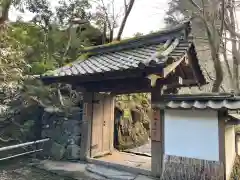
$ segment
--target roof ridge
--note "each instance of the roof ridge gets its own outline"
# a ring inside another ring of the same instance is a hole
[[[182,39],[187,38],[191,31],[190,22],[191,21],[187,21],[185,22],[177,25],[173,27],[164,29],[158,32],[153,33],[138,37],[131,38],[116,42],[116,41],[111,43],[102,45],[89,47],[79,51],[81,52],[79,53],[91,53],[98,54],[108,52],[122,51],[122,50],[134,48],[139,48],[143,46],[150,45],[158,44],[160,43],[164,43],[168,40],[177,38]]]
[[[163,44],[163,49],[160,50],[153,54],[150,58],[145,60],[145,61],[139,63],[140,68],[141,67],[145,67],[151,64],[153,65],[158,63],[156,62],[159,62],[159,59],[166,59],[169,54],[177,47],[180,41],[178,38],[175,39],[166,41],[164,45]]]

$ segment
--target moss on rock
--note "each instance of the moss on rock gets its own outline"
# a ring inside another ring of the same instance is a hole
[[[239,180],[240,178],[240,156],[236,156],[236,157],[233,168],[231,175],[230,180]]]
[[[129,96],[129,100],[124,99],[124,97],[121,99],[117,99],[115,110],[116,108],[119,112],[114,115],[121,114],[116,131],[118,138],[117,137],[118,141],[114,143],[117,144],[116,148],[120,150],[123,150],[132,148],[140,146],[148,142],[150,134],[150,119],[149,114],[150,116],[151,112],[150,104],[147,99],[135,98],[137,97],[131,98]],[[116,119],[120,117],[115,117],[115,121]]]
[[[93,53],[87,52],[88,53],[84,53],[80,55],[78,59],[81,60],[87,60],[91,55],[95,55]]]

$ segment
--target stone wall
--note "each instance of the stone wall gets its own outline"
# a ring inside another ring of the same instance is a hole
[[[163,163],[164,162],[163,166],[164,166],[163,174],[161,179],[166,180],[176,180],[174,179],[183,180],[203,179],[210,180],[224,180],[224,167],[223,163],[214,161],[209,161],[190,158],[173,156],[165,155],[164,159]]]
[[[42,121],[43,128],[42,133],[42,138],[48,138],[52,139],[48,142],[44,144],[43,148],[44,150],[42,154],[44,158],[49,158],[55,160],[78,160],[80,155],[80,150],[81,150],[80,146],[81,142],[81,131],[82,113],[82,109],[77,107],[76,108],[72,108],[70,112],[66,113],[45,113],[45,114]]]

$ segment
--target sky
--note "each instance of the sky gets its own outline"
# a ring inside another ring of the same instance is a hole
[[[123,36],[130,36],[137,32],[141,32],[145,34],[146,34],[153,30],[153,31],[158,30],[162,28],[164,28],[164,19],[165,11],[166,11],[168,7],[167,0],[136,0],[136,3],[132,10],[132,11],[127,22],[125,31],[124,32]]]
[[[144,34],[146,34],[150,32],[151,31],[155,31],[164,28],[164,19],[165,11],[167,10],[168,6],[168,0],[136,0],[135,4],[129,17],[125,28],[124,30],[123,37],[130,37],[134,35],[135,33],[140,32]],[[23,14],[11,8],[10,19],[15,21],[18,16],[22,16],[25,21],[30,20],[33,16],[33,14],[26,12]],[[124,2],[121,0],[115,0],[118,7],[120,7],[120,3]],[[54,0],[52,0],[53,4],[52,4],[54,7]]]

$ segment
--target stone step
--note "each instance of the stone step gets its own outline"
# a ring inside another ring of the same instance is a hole
[[[135,174],[127,173],[129,172],[120,171],[113,169],[108,168],[101,166],[92,164],[88,164],[90,165],[87,165],[86,170],[90,172],[98,175],[103,177],[107,179],[116,180],[133,180],[137,177],[136,176]]]

